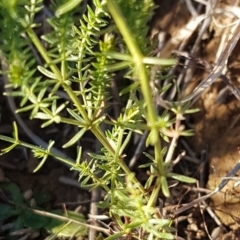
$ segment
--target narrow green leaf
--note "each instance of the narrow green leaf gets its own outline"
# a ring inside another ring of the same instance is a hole
[[[132,133],[130,130],[127,136],[122,144],[121,148],[120,149],[119,153],[121,156],[123,152],[130,140],[132,135]]]
[[[69,0],[67,1],[59,7],[58,8],[55,13],[56,16],[59,17],[64,14],[72,10],[78,6],[79,5],[80,5],[83,0]]]
[[[13,122],[13,136],[15,140],[19,140],[18,135],[18,128],[16,122]]]
[[[193,136],[194,134],[194,132],[190,129],[191,130],[186,130],[182,132],[181,131],[181,136]]]
[[[41,125],[41,128],[44,128],[52,124],[53,124],[54,120],[55,119],[51,119],[45,122]]]
[[[34,108],[34,105],[32,104],[25,107],[21,108],[20,108],[15,111],[17,113],[25,112],[30,110]]]
[[[82,147],[78,146],[77,147],[77,153],[76,164],[80,164],[80,162],[82,155]]]
[[[88,153],[89,156],[95,159],[102,160],[106,160],[104,161],[109,160],[109,157],[102,155],[100,155],[92,153]]]
[[[169,173],[168,172],[167,177],[169,177],[173,179],[177,180],[181,182],[188,183],[196,183],[196,179],[186,176],[179,174],[173,173]]]
[[[129,67],[130,65],[130,63],[128,62],[122,62],[118,63],[107,65],[105,67],[107,71],[112,72],[113,72],[125,69]]]
[[[200,109],[196,108],[192,109],[189,109],[185,110],[185,114],[192,114],[200,111]]]
[[[153,162],[155,161],[154,157],[148,153],[147,152],[143,152],[144,155]]]
[[[152,229],[151,228],[151,232],[160,239],[164,239],[171,240],[175,239],[175,236],[173,234],[169,233],[163,233],[159,231]]]
[[[47,114],[42,112],[38,112],[34,117],[35,118],[44,120],[51,119],[52,119],[52,116],[51,116]]]
[[[43,157],[41,158],[43,158],[36,168],[33,170],[33,173],[37,172],[44,164],[46,161],[48,156],[49,155],[45,153],[45,156],[44,153],[42,153]],[[38,157],[36,155],[36,151],[33,150],[35,156]]]
[[[105,208],[105,209],[110,207],[111,204],[110,203],[105,201],[100,201],[102,202],[96,203],[96,204],[98,208]]]
[[[85,124],[85,123],[84,119],[79,116],[76,112],[71,109],[67,108],[67,110],[71,116],[77,120],[81,123]]]
[[[56,79],[56,75],[52,72],[41,66],[39,66],[37,67],[40,72],[44,75],[50,78],[51,79]]]
[[[6,154],[7,153],[14,149],[17,145],[18,147],[18,144],[16,143],[12,144],[10,146],[3,149],[1,149],[1,154],[0,155]]]
[[[153,165],[153,163],[146,163],[148,164],[143,164],[138,167],[139,168],[147,168]]]
[[[167,181],[165,176],[161,176],[161,183],[162,191],[165,197],[170,197],[170,193]]]
[[[121,232],[117,233],[106,238],[104,239],[107,240],[113,240],[118,239],[125,234],[123,233],[125,232]]]
[[[82,128],[78,133],[65,144],[64,143],[63,148],[66,148],[71,146],[77,142],[84,134],[86,132],[86,128]]]
[[[141,224],[143,224],[143,220],[139,219],[141,220],[134,219],[131,223],[127,224],[126,227],[129,228],[133,229],[134,228],[141,227]]]
[[[111,57],[111,58],[124,61],[133,62],[133,59],[131,55],[117,52],[107,52],[106,55],[107,53],[107,57]]]

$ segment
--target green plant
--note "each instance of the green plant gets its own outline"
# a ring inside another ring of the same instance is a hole
[[[31,229],[32,232],[26,231],[29,235],[33,234],[38,230],[42,228],[53,234],[58,234],[60,236],[71,237],[75,232],[75,236],[82,236],[87,233],[87,227],[81,224],[79,228],[79,223],[85,222],[85,219],[83,215],[69,211],[67,213],[67,218],[68,222],[64,223],[56,217],[59,215],[63,215],[62,211],[52,211],[56,218],[49,218],[49,216],[43,212],[41,205],[49,201],[51,197],[48,193],[42,193],[28,200],[23,197],[18,186],[13,183],[7,182],[5,183],[0,183],[1,194],[0,211],[0,221],[5,223],[9,223],[5,230],[3,229],[6,227],[2,227],[0,235],[2,231],[7,238],[8,239],[19,239],[20,236],[25,234],[24,233],[23,229]],[[42,215],[34,213],[37,211]]]
[[[54,124],[66,124],[75,126],[79,129],[76,135],[62,146],[66,148],[72,146],[90,130],[102,146],[101,153],[90,153],[91,161],[83,161],[81,147],[77,147],[77,160],[73,162],[51,151],[55,142],[51,141],[46,149],[19,141],[17,127],[15,123],[13,138],[0,135],[0,139],[13,144],[1,152],[7,153],[16,146],[21,145],[32,149],[35,156],[41,159],[36,171],[42,166],[49,156],[70,165],[71,169],[79,172],[79,177],[82,181],[82,186],[93,189],[101,186],[106,192],[105,199],[97,206],[109,209],[109,214],[118,226],[119,230],[106,239],[115,239],[125,235],[129,235],[143,239],[173,239],[171,220],[162,218],[156,209],[156,201],[161,190],[165,196],[169,198],[168,178],[172,178],[182,181],[192,183],[196,180],[173,173],[171,169],[171,163],[176,142],[179,136],[189,134],[181,125],[182,116],[189,112],[188,108],[179,104],[169,109],[177,116],[171,120],[170,113],[165,112],[159,117],[154,106],[153,98],[149,84],[151,66],[156,65],[164,66],[174,64],[173,60],[153,58],[146,55],[154,48],[147,41],[147,24],[153,13],[154,7],[152,1],[107,1],[93,0],[94,8],[89,7],[81,9],[76,5],[82,1],[73,1],[76,7],[71,8],[62,0],[56,1],[54,8],[55,16],[46,20],[51,27],[50,33],[40,36],[35,33],[34,29],[40,27],[34,21],[36,15],[43,7],[41,0],[31,1],[1,1],[1,16],[2,36],[1,57],[4,70],[8,77],[10,84],[15,90],[7,94],[20,97],[21,101],[18,112],[30,112],[29,117],[43,120],[42,128]],[[124,161],[124,152],[134,132],[142,133],[145,129],[150,131],[146,144],[154,146],[154,156],[148,155],[150,162],[142,167],[150,167],[151,174],[146,184],[142,185]],[[114,75],[118,71],[125,72],[125,78],[131,79],[132,83],[121,92],[125,97],[125,105],[117,119],[112,118],[105,112],[111,99],[109,92],[109,87]],[[172,141],[168,150],[161,147],[161,135],[166,139],[172,137]],[[68,100],[64,101],[58,94],[58,90],[65,90]],[[103,131],[99,125],[106,124],[110,130]],[[36,52],[44,62],[36,62]],[[76,20],[82,10],[84,12],[80,21]],[[63,117],[62,112],[68,112],[68,117]],[[139,98],[140,93],[143,97]]]

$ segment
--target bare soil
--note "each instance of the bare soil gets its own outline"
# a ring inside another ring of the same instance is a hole
[[[239,162],[240,155],[239,146],[240,135],[239,120],[240,101],[229,90],[221,100],[220,94],[222,89],[227,87],[222,81],[218,79],[208,88],[203,93],[198,101],[193,105],[201,110],[194,115],[189,126],[193,128],[195,133],[193,138],[188,139],[189,146],[199,158],[202,151],[206,152],[207,158],[199,162],[199,169],[189,163],[180,165],[183,173],[189,171],[189,168],[195,169],[199,180],[206,178],[206,189],[214,190],[231,169]],[[208,203],[210,207],[219,219],[222,226],[218,228],[215,220],[205,211],[200,211],[196,209],[183,213],[189,219],[182,222],[177,229],[179,229],[179,235],[185,239],[211,239],[207,232],[207,230],[213,239],[240,239],[239,219],[240,215],[239,207],[240,199],[240,188],[236,183],[238,179],[234,178],[219,193],[214,195]],[[170,33],[170,38],[176,34],[180,28],[184,27],[191,19],[191,15],[187,9],[184,1],[180,2],[172,1],[158,1],[160,8],[156,15],[155,25],[154,26]],[[203,59],[212,64],[216,62],[216,55],[223,33],[221,28],[211,23],[208,29],[206,37],[199,43],[199,47],[195,57]],[[240,47],[240,43],[238,43],[232,53],[228,61],[228,65],[227,74],[235,86],[240,87],[239,70],[240,72],[240,57],[239,53]],[[192,91],[208,73],[208,69],[199,69],[193,64],[195,68],[194,73],[191,80],[183,90],[187,94],[191,93]],[[199,27],[192,35],[183,51],[190,52],[199,30]],[[217,7],[229,6],[229,2],[222,1]],[[227,20],[222,17],[216,20],[226,25]],[[204,160],[207,160],[207,164],[203,170]],[[185,199],[180,190],[179,191],[183,198],[182,204]],[[193,194],[190,194],[190,199],[195,198]],[[184,218],[181,215],[180,219]]]

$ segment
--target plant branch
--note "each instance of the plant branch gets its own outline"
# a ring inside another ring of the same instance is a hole
[[[133,58],[135,65],[135,72],[139,79],[142,91],[147,107],[148,124],[150,125],[151,130],[153,137],[153,143],[155,150],[155,160],[161,176],[165,176],[165,172],[163,164],[163,161],[161,153],[161,144],[158,129],[156,125],[156,113],[154,108],[153,99],[151,92],[151,89],[149,84],[149,80],[147,75],[146,68],[143,62],[144,58],[134,39],[133,40],[132,35],[124,17],[116,2],[109,0],[108,5],[109,10],[116,24],[124,39]],[[169,197],[169,191],[166,190],[165,195]]]

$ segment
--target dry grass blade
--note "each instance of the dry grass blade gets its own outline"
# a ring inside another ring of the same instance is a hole
[[[240,37],[240,20],[238,20],[238,22],[232,35],[226,45],[223,51],[220,55],[216,64],[210,73],[195,89],[192,94],[189,95],[185,97],[182,101],[182,102],[186,102],[196,98],[208,87],[218,78],[221,76],[226,66],[229,57],[231,53],[235,47]]]
[[[213,195],[222,190],[233,176],[239,171],[240,167],[240,162],[238,162],[229,172],[227,175],[220,183],[213,192],[210,193],[204,196],[194,200],[185,206],[175,211],[174,214],[177,215],[189,209],[194,206],[194,205],[199,203],[209,198]]]

